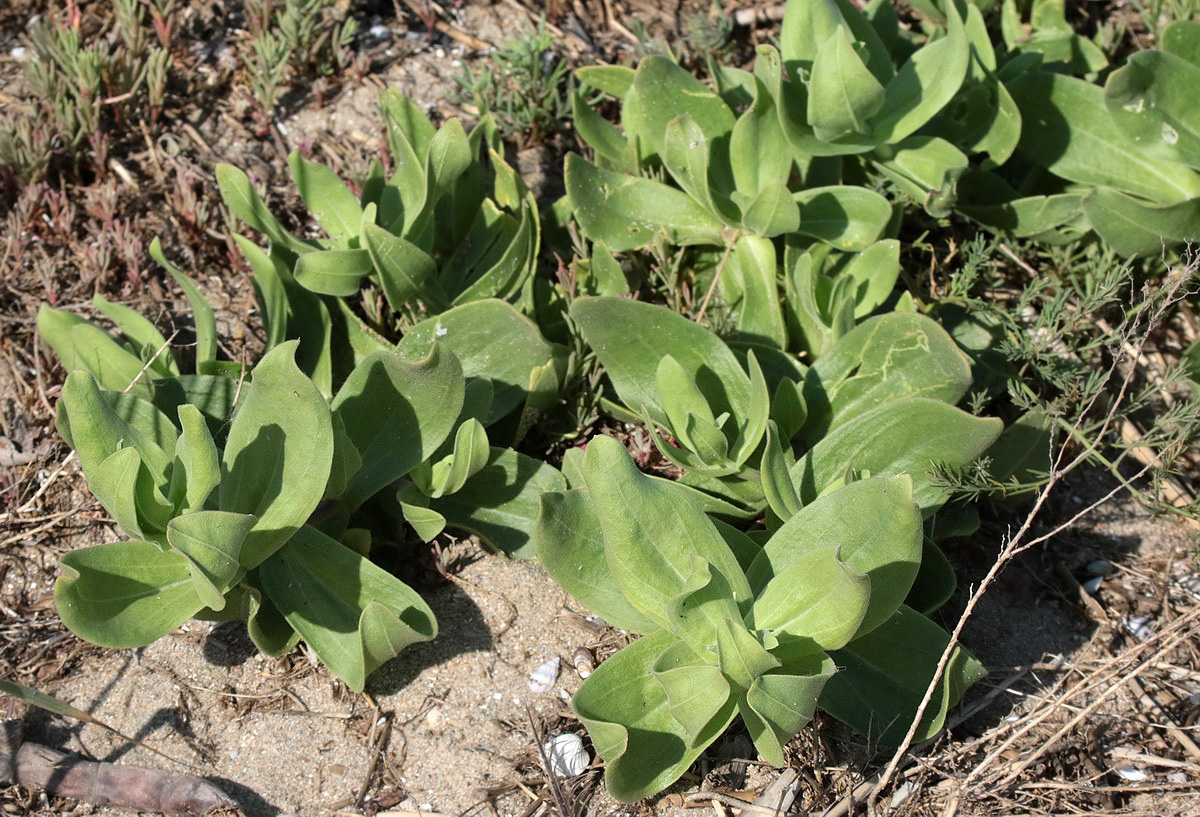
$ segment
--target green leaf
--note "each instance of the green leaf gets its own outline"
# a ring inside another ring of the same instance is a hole
[[[598,89],[619,99],[624,98],[633,84],[635,73],[633,69],[625,66],[600,64],[602,65],[587,66],[576,69],[574,74],[581,83]]]
[[[333,171],[321,164],[304,159],[297,149],[287,157],[291,174],[302,199],[317,221],[330,237],[344,244],[358,236],[362,215],[362,209],[357,198]]]
[[[72,313],[54,309],[44,304],[39,307],[37,322],[38,332],[59,356],[68,375],[76,369],[86,370],[107,390],[122,392],[137,378],[132,390],[148,396],[151,390],[149,379],[143,372],[143,361],[104,331]]]
[[[429,150],[429,146],[436,132],[435,128],[428,118],[415,103],[406,96],[395,89],[387,89],[380,94],[380,103],[388,129],[389,142],[401,138],[416,155],[424,159]]]
[[[593,509],[586,489],[576,488],[569,491],[548,492],[539,497],[540,509],[531,537],[531,544],[542,564],[556,582],[585,607],[600,616],[612,626],[635,633],[644,634],[653,632],[659,628],[651,619],[639,612],[629,603],[609,568],[604,551],[604,538],[599,518]]]
[[[867,121],[883,106],[885,99],[884,88],[867,68],[851,43],[846,28],[839,25],[818,49],[812,68],[812,78],[809,85],[807,119],[817,138],[826,141],[832,141],[847,133],[867,135],[872,131]]]
[[[893,239],[886,239],[875,243],[850,257],[845,267],[839,274],[854,282],[855,298],[855,318],[861,320],[883,304],[891,294],[900,273],[899,242]]]
[[[586,485],[604,534],[606,558],[610,569],[635,609],[675,634],[702,655],[715,640],[715,633],[723,618],[740,618],[739,605],[749,603],[750,587],[733,553],[699,507],[639,472],[625,449],[611,437],[596,437],[589,444],[584,463]]]
[[[442,533],[446,526],[447,521],[443,515],[424,506],[400,501],[401,509],[405,519],[424,542],[429,542]]]
[[[892,215],[891,205],[883,196],[865,188],[853,186],[832,186],[806,189],[796,193],[794,197],[800,208],[800,233],[820,240],[846,251],[861,251],[880,237]]]
[[[333,457],[333,433],[329,409],[319,390],[297,367],[293,358],[298,344],[292,340],[267,353],[252,372],[250,382],[243,387],[240,403],[233,418],[222,457],[222,478],[219,488],[218,506],[221,510],[255,515],[258,520],[243,545],[240,558],[244,567],[252,569],[285,543],[308,518],[324,495]]]
[[[1111,187],[1164,204],[1172,204],[1200,196],[1200,174],[1152,155],[1114,122],[1104,103],[1104,91],[1099,87],[1075,78],[1049,73],[1028,73],[1008,85],[1021,111],[1023,128],[1019,151],[1064,179],[1083,184]]]
[[[373,271],[372,259],[368,251],[363,249],[335,249],[310,252],[297,258],[294,272],[296,281],[310,291],[322,294],[343,297],[355,295],[359,290],[361,279]]]
[[[859,415],[855,422],[840,425],[817,443],[790,470],[803,502],[810,502],[853,470],[877,476],[909,474],[914,482],[913,494],[923,513],[928,514],[945,502],[949,495],[948,489],[935,483],[932,472],[934,464],[960,469],[983,453],[999,435],[1003,425],[999,419],[974,417],[942,401],[926,398],[908,398],[890,401]],[[937,434],[921,432],[936,428]]]
[[[587,342],[601,361],[621,400],[635,411],[645,408],[656,422],[665,425],[668,419],[658,394],[656,374],[660,359],[669,353],[705,395],[714,417],[728,411],[737,422],[749,414],[749,379],[733,352],[713,333],[664,307],[617,297],[579,297],[572,303],[570,312]]]
[[[220,511],[198,511],[175,517],[167,526],[166,537],[172,548],[187,557],[195,591],[206,607],[216,611],[222,610],[226,604],[225,595],[244,574],[239,559],[241,547],[257,520],[254,516]]]
[[[728,700],[730,693],[730,684],[722,675],[722,670],[696,655],[684,642],[677,642],[665,650],[656,660],[650,670],[666,695],[670,714],[688,735],[700,734]]]
[[[815,656],[805,662],[788,665],[777,671],[761,675],[755,679],[739,706],[740,712],[757,750],[769,764],[785,766],[783,748],[813,716],[821,690],[837,670],[835,663],[825,656]]]
[[[714,189],[720,182],[710,174],[713,147],[708,138],[693,119],[688,114],[682,114],[670,120],[664,133],[661,152],[661,161],[673,178],[690,197],[719,219],[723,213],[714,193],[724,197],[730,195],[731,189]]]
[[[386,297],[393,309],[399,309],[420,293],[426,281],[437,273],[437,263],[426,253],[415,245],[375,225],[365,224],[362,231],[362,237],[379,278]]]
[[[165,485],[172,458],[143,424],[134,425],[126,421],[101,392],[92,376],[85,371],[77,370],[68,376],[62,390],[62,395],[57,407],[57,422],[60,433],[76,451],[85,476],[90,474],[100,463],[121,448],[132,447],[136,449],[141,460],[147,467],[157,485]]]
[[[623,295],[628,293],[628,283],[620,265],[602,240],[593,244],[590,262],[586,267],[579,270],[580,278],[580,287],[583,294],[594,295]]]
[[[209,496],[220,482],[219,454],[207,424],[199,409],[192,405],[181,405],[178,410],[181,432],[176,442],[167,497],[172,506],[180,513],[201,510]]]
[[[1083,200],[1083,210],[1096,233],[1122,255],[1160,256],[1165,247],[1200,238],[1200,197],[1170,205],[1153,205],[1108,188],[1096,188]]]
[[[486,465],[490,454],[487,432],[479,421],[472,417],[465,421],[458,427],[454,440],[451,453],[441,462],[434,465],[433,486],[434,490],[430,497],[435,499],[445,495],[452,494],[460,490],[468,479]],[[439,474],[439,466],[445,463],[445,468]]]
[[[411,644],[433,639],[438,631],[433,612],[413,590],[386,571],[307,524],[258,568],[265,591],[283,616],[329,669],[355,691],[363,691],[367,676]]]
[[[672,243],[685,245],[700,244],[721,244],[723,224],[686,194],[661,183],[596,167],[575,154],[568,154],[566,161],[565,184],[579,222],[590,238],[605,242],[612,251],[622,252],[643,247],[652,241],[656,233],[664,232]]]
[[[781,572],[773,576],[756,598],[752,609],[754,629],[769,631],[778,644],[771,651],[788,665],[802,657],[841,647],[853,638],[864,621],[873,587],[872,581],[868,576],[852,571],[839,556],[840,544],[832,543],[806,550],[800,554]]]
[[[1200,67],[1200,21],[1179,19],[1172,22],[1160,32],[1160,47],[1163,51],[1182,58],[1195,66]]]
[[[972,382],[969,360],[946,331],[930,318],[916,313],[891,313],[868,319],[838,341],[809,368],[803,392],[809,416],[800,436],[812,446],[838,426],[857,420],[864,413],[893,401],[911,397],[925,397],[953,404],[965,395]]]
[[[472,156],[469,141],[460,120],[453,118],[444,123],[430,141],[427,156],[427,175],[430,186],[430,201],[435,201],[448,191],[453,183],[464,173],[471,164]]]
[[[785,521],[800,510],[801,504],[788,470],[791,463],[787,460],[779,439],[779,431],[774,421],[768,424],[766,435],[766,442],[760,468],[763,490],[768,506],[779,518]]]
[[[679,778],[706,747],[726,729],[736,713],[735,701],[731,698],[697,734],[687,729],[672,716],[666,692],[651,670],[657,659],[677,641],[668,631],[658,631],[635,642],[600,664],[572,698],[572,707],[585,726],[596,750],[606,762],[605,781],[609,793],[618,801],[630,802],[658,792]]]
[[[869,605],[854,633],[862,635],[879,625],[891,615],[907,595],[918,569],[921,552],[921,519],[914,501],[912,481],[905,476],[858,480],[811,501],[786,521],[764,546],[762,553],[746,572],[752,587],[759,595],[781,576],[792,575],[792,565],[805,554],[831,546],[839,547],[837,556],[853,574],[865,574],[870,580]]]
[[[621,117],[628,138],[639,138],[652,154],[662,154],[667,126],[672,119],[685,114],[691,117],[708,141],[712,141],[728,135],[734,126],[734,116],[725,102],[702,82],[667,58],[659,56],[648,56],[639,63],[629,93],[625,96]]]
[[[559,360],[560,349],[545,340],[535,324],[509,304],[502,301],[489,299],[457,306],[412,327],[396,346],[397,352],[411,360],[426,356],[435,342],[452,351],[461,363],[463,373],[466,378],[487,378],[493,386],[492,407],[484,426],[489,425],[525,403],[531,372],[551,360]]]
[[[1195,169],[1200,169],[1200,113],[1195,98],[1196,88],[1200,86],[1200,67],[1176,55],[1159,51],[1143,51],[1131,55],[1125,67],[1111,74],[1105,85],[1105,102],[1113,119],[1138,145],[1147,155],[1166,160],[1181,162]]]
[[[740,208],[742,226],[756,237],[768,238],[796,231],[800,223],[800,212],[790,192],[782,180],[766,181],[758,192],[751,199],[735,191],[733,198]]]
[[[196,285],[188,276],[168,261],[162,251],[160,241],[156,238],[151,241],[149,249],[151,257],[167,271],[183,291],[192,310],[196,333],[196,362],[198,371],[202,365],[216,360],[217,333],[214,311]],[[218,178],[220,178],[220,166],[218,166]]]
[[[463,403],[465,385],[462,370],[455,356],[440,344],[434,344],[424,359],[412,363],[393,350],[381,350],[371,353],[352,372],[332,402],[332,411],[340,417],[361,459],[361,465],[340,497],[348,506],[355,507],[432,456],[452,431]]]
[[[220,163],[216,165],[215,173],[222,198],[232,213],[250,226],[267,236],[272,242],[299,254],[312,250],[312,246],[294,237],[284,229],[255,191],[246,174],[239,169],[229,164]],[[151,251],[153,256],[154,249],[152,244]]]
[[[627,142],[620,129],[605,119],[590,106],[578,90],[572,93],[572,121],[577,132],[584,142],[595,150],[597,156],[602,157],[620,169],[633,169],[622,167],[627,147]]]
[[[964,25],[955,2],[946,2],[947,28],[945,36],[927,43],[912,55],[885,87],[884,103],[873,119],[874,137],[877,143],[895,143],[911,135],[931,119],[955,96],[965,79],[970,59],[970,49]]]
[[[753,236],[740,236],[727,260],[721,282],[726,303],[734,310],[740,341],[784,349],[787,343],[786,330],[780,300],[775,246],[770,240]]]
[[[755,91],[753,106],[738,118],[732,131],[729,148],[731,168],[736,188],[742,195],[753,196],[770,182],[786,182],[793,165],[791,150],[781,127],[771,94],[764,82],[750,75]]]
[[[509,449],[492,447],[485,466],[473,474],[458,491],[431,501],[429,506],[446,517],[448,526],[468,531],[499,552],[519,558],[531,558],[537,554],[532,536],[539,509],[539,497],[545,492],[566,490],[566,480],[553,466]]]
[[[918,706],[934,676],[934,671],[948,643],[948,634],[928,619],[903,605],[885,624],[831,656],[841,669],[826,685],[820,699],[821,708],[874,741],[887,746],[897,745],[907,733]],[[917,742],[932,737],[941,729],[949,711],[969,686],[984,676],[983,667],[961,647],[956,647],[915,735]]]
[[[92,643],[111,648],[127,648],[144,646],[173,630],[200,611],[205,605],[194,586],[187,559],[181,554],[165,551],[158,544],[142,541],[127,541],[84,548],[65,554],[61,560],[62,574],[55,584],[55,602],[59,615],[69,629]]]
[[[933,217],[942,218],[952,212],[957,201],[957,182],[969,167],[968,159],[958,148],[941,138],[925,136],[913,136],[875,152],[878,159],[872,162],[874,167],[916,201]]]
[[[107,300],[97,293],[93,298],[93,306],[112,321],[120,332],[129,340],[140,353],[143,360],[149,363],[149,369],[161,378],[181,374],[173,352],[169,347],[168,342],[151,322],[134,310]]]
[[[89,489],[116,520],[126,535],[158,541],[162,538],[171,510],[133,447],[120,449],[99,463],[87,476]]]

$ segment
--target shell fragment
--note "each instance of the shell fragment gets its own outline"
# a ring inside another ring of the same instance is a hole
[[[577,734],[565,733],[552,736],[544,745],[545,752],[553,773],[557,776],[567,778],[576,776],[582,773],[592,761],[590,755],[584,746],[581,738]]]

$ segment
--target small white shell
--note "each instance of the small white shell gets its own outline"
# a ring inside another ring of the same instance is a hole
[[[576,776],[582,773],[591,762],[591,758],[584,746],[581,738],[577,735],[569,733],[553,735],[545,744],[544,748],[552,770],[555,775],[567,778]]]
[[[1149,775],[1145,772],[1132,766],[1125,766],[1116,770],[1116,774],[1125,781],[1134,782],[1141,782],[1148,779]]]
[[[560,660],[557,656],[541,664],[531,675],[529,679],[529,688],[535,693],[541,694],[547,692],[554,687],[559,674]]]

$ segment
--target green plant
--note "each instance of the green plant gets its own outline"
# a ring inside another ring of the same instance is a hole
[[[302,638],[339,678],[359,690],[371,672],[410,643],[434,637],[437,626],[429,609],[412,590],[371,561],[370,504],[409,522],[427,540],[447,525],[471,531],[500,551],[526,556],[539,493],[566,487],[556,469],[510,450],[490,446],[483,425],[493,407],[493,389],[486,379],[468,383],[458,359],[445,345],[419,339],[400,351],[381,343],[365,351],[329,397],[297,366],[298,340],[277,342],[250,372],[216,360],[213,314],[187,276],[167,265],[197,307],[197,374],[181,374],[181,361],[151,323],[133,311],[98,298],[95,305],[118,326],[123,342],[82,318],[43,306],[38,328],[70,371],[58,408],[60,433],[75,450],[91,489],[132,540],[82,549],[66,555],[56,593],[61,619],[80,636],[109,647],[147,644],[192,617],[246,620],[254,643],[267,654],[280,654]],[[151,253],[167,264],[156,244]],[[401,355],[416,347],[415,360]]]
[[[820,707],[876,738],[893,743],[904,733],[948,641],[945,632],[903,602],[911,590],[921,559],[921,512],[908,476],[864,479],[831,489],[792,514],[770,535],[749,535],[709,519],[697,504],[665,482],[640,474],[625,450],[614,439],[593,438],[576,470],[579,484],[570,491],[545,495],[535,537],[542,560],[556,580],[610,623],[643,636],[601,665],[574,697],[573,706],[606,763],[606,786],[617,800],[629,801],[652,795],[676,780],[739,714],[766,761],[783,764],[783,747]],[[918,734],[931,735],[939,729],[949,707],[982,670],[965,651],[957,650]]]
[[[527,316],[535,309],[534,269],[541,235],[536,204],[527,188],[493,145],[494,133],[486,119],[468,135],[456,119],[437,129],[406,97],[389,91],[382,100],[396,170],[387,179],[378,161],[362,184],[361,200],[330,170],[295,153],[288,159],[296,186],[328,238],[300,239],[285,230],[259,197],[243,172],[226,164],[217,167],[217,179],[229,210],[272,241],[266,252],[241,235],[234,237],[252,269],[269,348],[287,339],[301,339],[300,362],[325,394],[331,394],[355,360],[399,334],[403,353],[420,357],[436,340],[457,354],[469,379],[486,379],[491,389],[490,408],[480,419],[486,426],[513,415],[508,433],[519,439],[534,419],[554,403],[565,371],[565,349],[547,341]],[[351,311],[349,301],[369,282],[372,286],[363,302],[369,324]]]
[[[554,52],[554,37],[546,30],[544,18],[535,30],[505,43],[488,56],[487,63],[475,71],[468,64],[452,77],[462,90],[460,101],[472,104],[480,116],[491,116],[504,139],[514,141],[522,148],[542,143],[560,128],[567,115],[572,84],[567,62]]]

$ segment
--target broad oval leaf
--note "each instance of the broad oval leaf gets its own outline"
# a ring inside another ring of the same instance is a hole
[[[259,566],[259,573],[265,591],[276,608],[329,669],[355,691],[363,691],[367,676],[411,644],[435,638],[438,626],[432,611],[416,592],[377,565],[306,524],[290,540]]]
[[[844,251],[860,251],[880,238],[892,215],[892,207],[885,197],[865,188],[852,186],[832,186],[806,189],[796,193],[794,197],[800,208],[799,233],[816,238]]]
[[[302,199],[317,221],[330,237],[344,244],[357,237],[362,219],[362,209],[357,198],[333,171],[320,163],[310,161],[301,156],[299,150],[295,150],[287,157],[291,174]]]
[[[813,445],[833,429],[889,401],[911,397],[925,397],[953,404],[963,397],[972,382],[969,360],[946,331],[930,318],[916,313],[890,313],[868,319],[840,339],[810,367],[805,378],[804,396],[809,415],[800,436]]]
[[[126,541],[83,548],[64,555],[61,560],[62,574],[55,584],[55,601],[59,615],[69,629],[92,643],[111,648],[126,648],[143,646],[170,632],[204,608],[205,604],[195,589],[188,560],[181,554],[163,550],[159,545],[144,541]]]
[[[331,249],[306,253],[298,258],[294,270],[295,280],[307,289],[320,294],[344,297],[356,294],[360,287],[361,279],[373,271],[372,257],[366,249]]]
[[[642,614],[674,633],[702,655],[715,641],[715,633],[724,618],[740,619],[739,607],[750,603],[750,588],[736,557],[698,506],[638,471],[627,451],[614,438],[596,437],[589,443],[582,472],[604,535],[606,561],[629,602]]]
[[[208,608],[219,612],[225,605],[225,595],[244,574],[239,561],[241,547],[256,521],[255,516],[221,511],[198,511],[176,517],[168,524],[166,534],[167,540],[173,549],[187,557],[197,594]]]
[[[620,252],[641,248],[649,244],[657,233],[665,233],[671,242],[685,245],[721,243],[724,225],[687,194],[659,182],[596,167],[575,154],[568,154],[566,161],[565,184],[579,222],[591,239],[604,241],[611,251]]]
[[[663,687],[651,671],[658,658],[677,641],[668,631],[658,631],[640,639],[603,662],[584,683],[572,698],[572,707],[587,729],[597,752],[606,760],[605,781],[609,793],[618,801],[629,802],[654,794],[677,780],[708,745],[728,727],[736,713],[736,700],[731,697],[699,732],[694,733],[684,727],[670,712],[670,702]]]
[[[475,473],[455,492],[430,501],[430,507],[444,516],[448,525],[475,534],[484,542],[502,553],[519,558],[533,558],[536,554],[536,546],[532,539],[535,522],[538,517],[539,497],[546,492],[566,490],[566,481],[559,471],[549,464],[509,449],[492,447],[485,466]]]
[[[908,607],[902,606],[886,623],[831,656],[840,670],[825,686],[819,702],[819,707],[871,739],[887,746],[897,745],[908,731],[918,706],[934,676],[934,671],[949,641],[947,633],[931,621]],[[969,686],[986,675],[982,667],[964,648],[956,647],[914,737],[918,741],[932,737],[942,728],[947,714]]]
[[[771,578],[756,598],[752,609],[754,630],[771,630],[778,644],[770,651],[786,665],[800,657],[842,647],[854,637],[866,615],[872,591],[872,581],[868,576],[852,571],[839,556],[840,544],[831,544],[809,550],[801,554],[785,569]]]
[[[373,351],[351,373],[331,404],[332,412],[341,418],[347,434],[361,458],[361,464],[339,496],[351,507],[355,507],[429,458],[446,439],[453,429],[464,399],[465,385],[462,368],[454,354],[440,344],[434,344],[423,360],[412,362],[390,349]]]
[[[259,519],[245,541],[239,558],[247,570],[256,566],[287,541],[308,518],[324,494],[331,467],[334,442],[329,408],[319,390],[297,367],[293,358],[298,343],[292,340],[270,351],[255,367],[232,420],[223,455],[218,505],[221,510],[254,515]]]
[[[1115,124],[1104,103],[1104,89],[1081,80],[1056,74],[1038,72],[1026,74],[1011,83],[1009,88],[1021,111],[1023,128],[1019,151],[1064,179],[1084,184],[1113,187],[1164,204],[1172,204],[1200,196],[1200,173],[1150,155],[1140,144]]]
[[[914,483],[913,496],[925,515],[931,513],[947,500],[950,491],[933,480],[934,465],[961,468],[982,454],[1000,434],[1003,424],[1000,419],[975,417],[942,401],[926,398],[906,398],[885,403],[858,416],[855,422],[839,426],[807,452],[790,470],[803,502],[809,503],[852,471],[868,472],[873,476],[910,475]]]
[[[581,604],[604,619],[612,626],[635,633],[646,634],[658,630],[658,625],[630,605],[608,567],[604,552],[604,539],[600,521],[593,509],[586,488],[576,488],[569,491],[544,493],[540,498],[540,509],[530,542],[543,565],[554,579]]]
[[[821,654],[760,676],[754,682],[739,705],[740,712],[757,750],[767,762],[779,766],[785,765],[783,748],[813,716],[820,693],[837,669],[835,662]]]
[[[838,547],[837,557],[855,574],[866,575],[870,580],[870,595],[867,609],[853,633],[864,634],[885,621],[905,598],[918,571],[921,553],[921,517],[913,499],[912,482],[906,475],[888,479],[874,478],[851,483],[816,499],[786,521],[764,546],[762,552],[746,572],[756,595],[764,592],[771,582],[790,573],[794,564],[806,554],[832,546]],[[784,614],[765,609],[772,621]]]
[[[546,341],[535,324],[509,304],[500,300],[488,299],[457,306],[412,327],[396,346],[397,352],[410,360],[426,356],[435,342],[452,351],[459,361],[465,378],[488,378],[493,388],[492,408],[483,425],[489,425],[524,403],[527,398],[531,372],[549,361],[559,362],[562,349]]]
[[[622,402],[636,413],[645,408],[656,422],[665,425],[668,419],[657,390],[656,375],[660,359],[669,354],[676,360],[708,400],[714,416],[729,411],[736,423],[744,420],[749,410],[748,399],[750,380],[733,353],[720,338],[703,327],[663,307],[619,297],[579,297],[572,303],[570,312],[588,344],[600,359]]]

